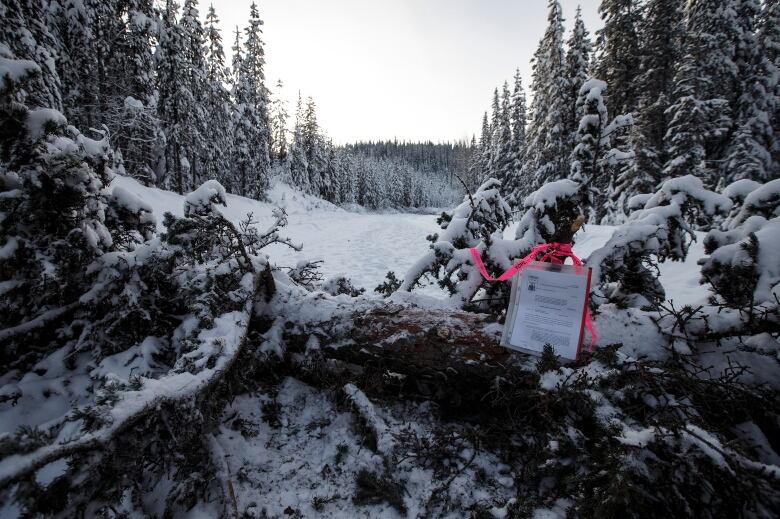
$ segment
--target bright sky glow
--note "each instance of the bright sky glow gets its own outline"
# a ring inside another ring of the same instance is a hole
[[[304,97],[312,96],[317,104],[320,125],[336,143],[384,139],[444,141],[469,138],[480,129],[482,113],[489,108],[494,87],[512,78],[516,67],[520,67],[525,86],[530,85],[530,61],[547,23],[547,0],[259,0],[258,4],[263,21],[267,63],[267,85],[274,90],[277,78],[283,79],[290,115],[294,113],[299,88]],[[222,25],[229,65],[235,26],[245,27],[251,0],[223,0],[213,2]],[[562,0],[567,32],[571,27],[577,5],[581,3],[586,26],[592,35],[600,25],[597,9],[599,0]],[[205,2],[199,6],[204,18],[209,4]]]

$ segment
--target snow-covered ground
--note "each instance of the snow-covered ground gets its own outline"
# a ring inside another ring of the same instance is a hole
[[[269,202],[261,202],[234,195],[228,195],[228,207],[222,211],[235,222],[252,213],[260,228],[270,224],[272,207],[280,206],[286,209],[290,222],[283,234],[303,246],[303,250],[298,252],[279,244],[266,249],[272,262],[281,267],[294,267],[300,259],[322,260],[321,269],[326,279],[338,275],[344,275],[369,293],[382,282],[387,272],[393,270],[401,278],[412,263],[428,250],[429,243],[425,236],[439,231],[435,216],[415,214],[363,214],[346,211],[320,199],[303,194],[282,183],[274,183],[269,193]],[[694,304],[706,297],[706,290],[698,284],[699,272],[697,261],[703,254],[702,237],[694,244],[686,262],[669,262],[661,265],[661,281],[667,292],[667,297],[677,305]],[[184,197],[172,192],[146,187],[129,177],[117,177],[111,185],[119,185],[139,196],[153,207],[158,222],[162,222],[162,214],[167,211],[177,215],[182,215]],[[577,235],[574,253],[584,258],[608,241],[614,227],[590,225]],[[426,293],[434,296],[439,290],[432,286]],[[507,230],[507,237],[514,234],[514,227]]]

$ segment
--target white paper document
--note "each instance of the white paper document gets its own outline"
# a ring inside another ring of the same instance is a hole
[[[585,313],[590,285],[590,269],[583,267],[576,268],[568,265],[556,265],[549,263],[534,262],[525,267],[513,281],[511,296],[501,345],[517,350],[535,354],[541,353],[545,344],[550,344],[558,355],[566,359],[574,360],[578,357],[582,341]]]

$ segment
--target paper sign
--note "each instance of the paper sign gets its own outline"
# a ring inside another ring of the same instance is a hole
[[[533,354],[541,354],[545,344],[549,344],[554,348],[556,355],[569,360],[577,360],[581,349],[585,320],[586,305],[590,288],[591,269],[550,263],[532,262],[513,279],[509,306],[501,343],[505,347]]]

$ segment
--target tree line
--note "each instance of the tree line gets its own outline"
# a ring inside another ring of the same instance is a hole
[[[598,10],[605,25],[591,38],[578,8],[570,35],[565,39],[564,18],[559,0],[549,0],[548,26],[533,57],[532,100],[528,107],[519,71],[510,90],[508,82],[494,92],[491,115],[484,114],[481,137],[475,144],[468,170],[474,186],[489,176],[501,180],[512,204],[520,206],[523,198],[546,183],[567,177],[586,181],[596,196],[591,211],[592,221],[617,222],[625,218],[632,195],[654,192],[665,180],[693,173],[709,188],[722,188],[735,180],[748,179],[764,182],[780,176],[780,89],[777,78],[780,67],[780,6],[775,1],[741,0],[602,0]],[[609,118],[609,110],[619,117]]]
[[[117,169],[146,183],[185,194],[207,179],[217,179],[229,192],[262,199],[273,175],[281,176],[301,189],[336,203],[360,203],[367,188],[387,203],[400,206],[403,200],[436,205],[452,201],[440,193],[452,193],[436,170],[425,173],[406,162],[392,165],[416,193],[384,195],[390,180],[383,178],[385,167],[371,163],[369,174],[355,169],[364,161],[353,159],[345,148],[333,146],[318,123],[314,99],[299,100],[292,132],[288,127],[290,117],[282,95],[283,84],[279,80],[271,91],[265,77],[264,23],[255,2],[250,7],[247,26],[236,30],[232,39],[232,63],[227,64],[219,19],[212,4],[202,21],[197,0],[155,2],[151,0],[3,0],[0,5],[3,22],[0,26],[0,55],[6,58],[28,59],[42,65],[42,72],[22,90],[14,93],[18,101],[30,107],[52,108],[62,112],[75,127],[106,134],[116,151]],[[367,178],[370,186],[361,189]]]

